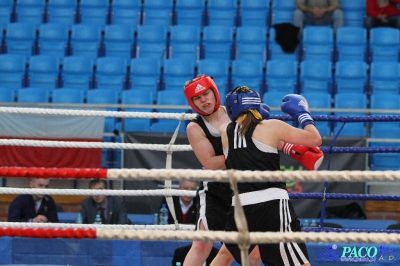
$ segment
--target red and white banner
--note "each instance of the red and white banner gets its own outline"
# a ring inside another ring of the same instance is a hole
[[[5,139],[25,139],[38,140],[69,141],[102,142],[102,138],[104,125],[104,117],[61,116],[26,114],[0,114],[0,138]],[[84,168],[89,167],[94,168],[101,167],[101,156],[102,150],[93,148],[64,148],[42,147],[6,146],[0,146],[0,166],[46,167],[63,167]]]

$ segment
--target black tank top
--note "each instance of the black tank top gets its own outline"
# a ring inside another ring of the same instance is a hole
[[[255,145],[252,139],[252,136],[255,129],[255,126],[250,126],[244,137],[239,136],[238,132],[235,132],[236,122],[231,122],[227,128],[227,133],[229,144],[229,149],[228,156],[225,162],[227,169],[247,170],[274,171],[280,170],[280,158],[278,153],[270,153],[259,150]],[[286,184],[283,182],[240,182],[238,185],[239,193],[243,193],[271,188],[279,188],[286,189]]]
[[[216,137],[211,134],[201,116],[199,115],[194,119],[191,121],[194,122],[198,124],[203,130],[206,135],[206,138],[209,140],[213,147],[216,155],[223,155],[223,150],[222,146],[221,137],[220,136]]]

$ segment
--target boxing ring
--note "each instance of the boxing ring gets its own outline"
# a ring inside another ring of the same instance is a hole
[[[400,182],[400,171],[332,171],[328,170],[312,171],[281,171],[273,172],[228,170],[220,171],[185,169],[171,169],[173,152],[191,151],[191,146],[174,144],[178,131],[178,127],[169,144],[109,143],[93,142],[51,141],[12,139],[0,139],[0,146],[10,146],[74,148],[140,149],[161,151],[167,153],[166,169],[142,169],[58,168],[14,167],[0,167],[0,176],[7,178],[23,177],[28,178],[34,177],[81,180],[94,178],[110,180],[153,180],[165,182],[165,188],[154,190],[114,190],[95,191],[87,189],[48,189],[0,188],[0,194],[38,194],[61,195],[101,195],[138,196],[166,196],[168,204],[171,200],[171,196],[194,196],[196,192],[171,189],[172,181],[184,180],[229,182],[234,189],[237,182],[247,181],[256,182],[269,180],[274,181],[324,182],[324,191],[319,193],[290,193],[290,199],[314,199],[323,201],[319,228],[304,228],[303,232],[290,233],[268,232],[248,232],[246,222],[240,204],[235,204],[237,213],[236,222],[240,232],[214,232],[194,231],[194,226],[177,224],[164,226],[156,225],[88,225],[60,223],[56,224],[41,224],[0,222],[0,238],[12,246],[22,245],[28,239],[41,242],[58,240],[81,241],[86,244],[97,246],[92,241],[119,241],[111,249],[122,249],[132,256],[127,250],[127,245],[133,250],[143,243],[156,245],[165,241],[172,247],[176,248],[179,241],[184,241],[177,246],[192,240],[219,241],[239,244],[244,252],[250,244],[261,243],[295,242],[299,241],[306,242],[308,246],[318,249],[318,254],[309,251],[311,263],[315,265],[339,265],[334,263],[360,262],[396,264],[400,258],[400,236],[399,231],[380,229],[353,229],[324,227],[324,215],[326,200],[354,200],[399,201],[400,196],[392,195],[385,195],[326,193],[329,182],[366,182],[370,181],[389,182]],[[195,114],[157,113],[105,111],[0,107],[0,113],[78,116],[92,116],[130,118],[151,118],[174,119],[180,122],[194,118]],[[400,147],[334,147],[336,135],[330,146],[320,147],[325,154],[325,160],[329,160],[329,156],[334,153],[365,153],[400,152]],[[327,116],[312,116],[317,121],[326,121],[343,122],[343,126],[348,122],[367,122],[400,121],[400,116],[361,116],[349,117]],[[119,265],[170,265],[170,261],[153,259],[154,264],[139,262],[117,260]],[[289,116],[270,116],[284,120],[290,120]],[[77,261],[72,259],[60,264],[73,264]],[[174,217],[173,204],[169,205]],[[36,264],[48,264],[37,260]],[[5,261],[0,263],[11,264],[10,261]],[[342,252],[335,252],[342,247]],[[247,263],[244,257],[243,264]]]

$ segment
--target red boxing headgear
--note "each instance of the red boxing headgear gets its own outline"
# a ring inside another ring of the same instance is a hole
[[[213,93],[214,93],[216,102],[215,105],[213,113],[220,107],[220,98],[218,90],[216,85],[211,76],[208,76],[204,75],[195,78],[186,85],[185,84],[184,90],[184,94],[188,102],[192,108],[195,112],[201,115],[206,116],[210,115],[200,110],[194,103],[192,98],[194,97],[202,94],[209,89],[212,89]]]

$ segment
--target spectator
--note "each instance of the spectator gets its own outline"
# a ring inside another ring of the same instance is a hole
[[[397,4],[400,4],[400,0],[367,0],[367,8],[366,6],[367,15],[365,21],[365,27],[368,29],[381,26],[392,27],[400,29],[400,11]]]
[[[47,222],[58,223],[59,221],[57,213],[56,206],[55,202],[51,196],[47,195],[36,195],[24,194],[16,197],[11,203],[9,207],[8,214],[8,222],[34,222],[43,223]],[[30,188],[36,188],[41,189],[48,188],[50,180],[42,178],[35,178],[30,180],[29,184]]]
[[[196,205],[197,201],[195,197],[185,196],[172,196],[173,200],[176,217],[179,224],[196,224],[197,219],[196,218]],[[179,189],[195,191],[197,188],[197,182],[189,181],[185,181],[181,181],[179,185]],[[170,212],[169,212],[168,224],[174,224],[174,220]],[[166,203],[165,197],[162,201],[162,203]],[[168,205],[166,205],[168,209]]]
[[[130,224],[129,220],[127,216],[127,211],[124,200],[118,196],[113,196],[96,195],[87,198],[83,200],[81,205],[82,223],[85,224],[93,224],[96,216],[98,213],[102,219],[102,224]],[[99,179],[89,181],[89,189],[93,189],[104,190],[108,188],[107,181]]]
[[[343,12],[340,8],[340,0],[296,0],[296,5],[297,9],[294,11],[293,20],[293,24],[303,30],[303,25],[323,26],[328,25],[332,25],[335,33],[338,27],[343,27],[344,23],[344,16]]]

